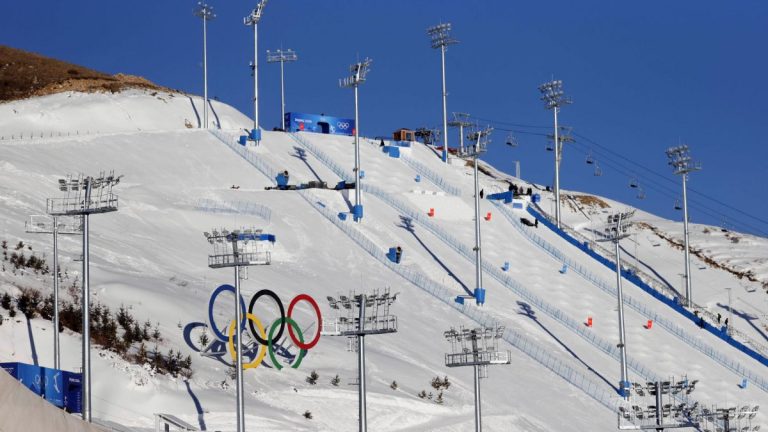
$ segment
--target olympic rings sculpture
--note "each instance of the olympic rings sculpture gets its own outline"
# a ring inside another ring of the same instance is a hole
[[[290,301],[286,315],[283,303],[276,293],[268,289],[262,289],[254,294],[247,308],[241,296],[239,302],[243,319],[240,325],[241,332],[247,333],[260,347],[254,360],[243,365],[243,369],[255,369],[260,365],[268,353],[273,366],[279,370],[283,368],[275,354],[274,345],[283,335],[287,324],[289,337],[294,345],[301,350],[291,364],[291,368],[298,368],[309,350],[316,346],[320,339],[322,326],[322,316],[318,303],[310,296],[306,294],[299,294]],[[236,321],[234,318],[227,327],[226,334],[217,327],[214,318],[213,309],[217,297],[224,292],[230,292],[234,295],[236,291],[234,287],[227,283],[218,287],[212,292],[208,306],[208,317],[212,333],[220,341],[226,343],[232,359],[236,361],[235,335]],[[293,312],[297,304],[304,300],[313,308],[317,318],[317,331],[315,337],[306,343],[300,327],[292,317]],[[274,321],[267,329],[261,321],[253,312],[255,306],[261,297],[269,297],[277,304],[280,314],[280,318]]]

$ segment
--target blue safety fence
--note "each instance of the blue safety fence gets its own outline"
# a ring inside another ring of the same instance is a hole
[[[621,274],[625,279],[639,287],[652,296],[693,322],[699,324],[700,318],[684,307],[677,299],[670,298],[655,289],[638,276],[635,268],[622,268]],[[559,228],[550,220],[539,212],[529,207],[528,212],[556,234],[594,259],[609,268],[615,270],[615,262],[599,253],[593,248],[583,242],[578,240],[563,230]],[[722,340],[764,365],[768,367],[768,358],[759,351],[735,339],[722,330],[705,321],[703,328]],[[741,374],[747,374],[747,370],[739,364],[732,361],[733,365],[727,366]],[[763,390],[768,391],[768,383],[765,383]],[[753,346],[758,344],[752,340]]]
[[[481,325],[490,326],[501,324],[497,319],[473,306],[456,304],[453,300],[456,295],[451,290],[436,282],[414,267],[398,265],[392,262],[380,247],[367,237],[353,225],[338,220],[334,211],[325,206],[316,196],[307,191],[298,191],[300,195],[316,210],[323,215],[363,249],[385,266],[419,288]],[[596,382],[580,371],[584,368],[570,360],[567,362],[551,354],[551,349],[538,344],[507,324],[502,338],[514,347],[576,387],[612,411],[616,411],[621,402],[614,389],[607,390],[605,384]]]
[[[640,301],[624,292],[623,297],[624,304],[649,319],[653,320],[656,324],[688,345],[706,355],[721,365],[741,376],[748,378],[764,391],[768,391],[768,382],[757,374],[751,371],[737,361],[718,351],[667,318],[648,307]],[[616,285],[601,278],[581,264],[570,258],[562,251],[533,232],[531,228],[525,226],[519,221],[519,217],[503,205],[495,203],[501,213],[523,236],[557,260],[567,266],[581,277],[592,284],[613,297],[617,298]]]

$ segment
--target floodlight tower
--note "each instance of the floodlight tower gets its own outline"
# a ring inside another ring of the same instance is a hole
[[[241,279],[240,268],[256,265],[270,264],[269,254],[265,262],[263,256],[257,252],[250,246],[261,238],[261,230],[247,228],[247,229],[228,231],[224,229],[219,232],[213,229],[211,234],[205,231],[204,235],[213,248],[213,254],[208,256],[208,266],[213,269],[230,267],[234,268],[235,284],[235,317],[236,339],[235,352],[236,358],[237,432],[245,432],[244,401],[242,351],[242,344],[243,316],[245,312],[241,307],[241,292],[240,285]]]
[[[668,148],[665,153],[669,159],[669,165],[673,167],[674,174],[682,176],[683,200],[684,245],[686,306],[692,308],[694,305],[692,297],[692,293],[690,273],[690,258],[688,217],[687,196],[687,182],[688,174],[692,172],[701,170],[701,166],[699,162],[694,162],[691,157],[689,149],[687,145],[680,145],[680,146]]]
[[[760,425],[753,426],[752,421],[759,411],[759,405],[745,405],[740,407],[736,406],[721,408],[714,406],[710,408],[703,408],[699,415],[699,419],[703,424],[703,431],[742,432],[754,432],[760,430]]]
[[[112,170],[110,173],[101,172],[98,178],[81,175],[74,177],[70,175],[65,179],[59,179],[59,190],[67,193],[66,197],[60,198],[48,198],[46,205],[48,214],[55,217],[60,216],[82,216],[82,222],[83,247],[82,314],[83,320],[82,341],[82,373],[83,403],[82,416],[85,421],[91,422],[92,416],[91,389],[90,335],[90,290],[89,267],[89,215],[118,211],[118,197],[112,193],[112,188],[119,183],[122,176],[115,176]]]
[[[340,87],[349,88],[354,88],[355,116],[355,125],[354,129],[355,143],[355,205],[353,211],[353,217],[356,222],[360,222],[363,216],[363,209],[361,201],[360,166],[359,133],[360,128],[358,106],[358,88],[361,83],[365,82],[367,73],[369,72],[372,61],[369,57],[363,61],[355,63],[350,66],[350,74],[349,76],[339,80]]]
[[[60,369],[59,315],[59,293],[58,236],[64,234],[82,234],[82,217],[50,217],[43,215],[32,215],[29,220],[25,222],[25,231],[29,233],[52,234],[53,242],[53,302],[54,314],[53,318],[54,360],[54,369]]]
[[[678,382],[673,377],[668,380],[643,383],[632,383],[631,389],[636,393],[636,397],[630,402],[625,402],[618,410],[618,430],[651,430],[662,431],[666,429],[687,428],[699,428],[700,410],[698,402],[690,403],[689,396],[694,389],[698,380],[689,381],[686,377],[682,377]]]
[[[258,24],[262,16],[263,10],[268,0],[261,0],[250,14],[244,18],[244,25],[249,26],[253,26],[254,32],[254,59],[252,64],[254,81],[254,126],[250,138],[256,142],[260,141],[261,136],[259,126],[258,97]]]
[[[558,118],[558,114],[561,106],[572,103],[570,99],[565,96],[562,87],[563,84],[561,80],[553,80],[539,86],[539,90],[542,94],[541,99],[545,104],[545,108],[553,111],[554,117],[554,134],[555,174],[554,188],[555,192],[555,218],[557,227],[560,228],[561,223],[560,202],[559,174],[562,151],[562,143],[559,137]]]
[[[459,127],[459,155],[464,155],[464,128],[467,127],[472,126],[472,124],[469,120],[470,115],[468,113],[464,113],[454,112],[452,121],[448,122],[448,126],[455,127]]]
[[[194,9],[194,15],[200,17],[203,22],[203,57],[204,79],[204,104],[203,117],[204,129],[208,129],[208,102],[207,57],[207,22],[216,18],[213,7],[203,2],[198,2],[198,6]]]
[[[628,375],[626,349],[626,338],[625,333],[622,284],[620,246],[620,240],[629,236],[630,220],[634,216],[634,211],[618,213],[608,215],[607,224],[604,230],[604,237],[597,241],[610,241],[614,243],[615,247],[618,313],[619,329],[619,345],[621,361],[621,376],[619,384],[620,393],[625,399],[629,399],[630,382],[629,384]]]
[[[267,62],[269,63],[280,62],[281,90],[281,110],[282,128],[284,132],[286,130],[285,115],[284,68],[284,62],[292,62],[297,60],[297,55],[293,50],[289,49],[283,50],[284,49],[279,49],[272,53],[267,49]]]
[[[482,431],[481,412],[480,378],[487,378],[487,365],[510,364],[511,360],[511,351],[499,351],[499,341],[503,336],[505,327],[496,325],[492,327],[482,327],[471,329],[461,327],[457,330],[453,328],[443,333],[445,337],[451,344],[451,352],[445,354],[445,363],[447,367],[458,367],[473,366],[474,372],[475,432]]]
[[[330,296],[327,297],[331,308],[337,311],[338,315],[335,320],[329,323],[330,329],[322,333],[331,336],[342,336],[350,338],[356,338],[357,343],[359,382],[359,432],[367,432],[366,391],[365,354],[365,336],[392,333],[397,332],[397,317],[390,314],[389,309],[396,299],[398,294],[390,295],[390,289],[386,288],[381,292],[374,290],[372,294],[356,294],[352,293],[349,297],[341,295],[338,300]]]
[[[449,34],[451,30],[451,23],[441,23],[427,29],[427,33],[431,39],[431,46],[434,50],[440,48],[441,52],[442,78],[442,97],[443,119],[443,149],[442,158],[443,162],[448,162],[447,106],[446,75],[445,72],[445,53],[448,45],[458,44],[458,40],[452,38]]]
[[[473,298],[479,306],[485,303],[485,289],[483,288],[482,273],[481,234],[480,221],[480,205],[479,188],[478,161],[479,155],[487,150],[487,145],[491,142],[489,137],[494,128],[489,126],[484,129],[480,129],[478,125],[475,130],[467,136],[476,142],[473,145],[467,148],[467,155],[473,158],[474,176],[475,226],[475,237],[476,243],[474,249],[476,253],[476,285],[473,296],[461,295],[456,297],[455,301],[463,305],[465,298]]]

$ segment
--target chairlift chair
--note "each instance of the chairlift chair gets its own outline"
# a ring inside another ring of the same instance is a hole
[[[646,195],[645,191],[642,188],[638,187],[638,192],[636,197],[639,199],[645,199]]]
[[[594,176],[598,177],[601,176],[602,176],[602,170],[598,164],[596,160],[594,164],[595,167],[594,172]]]
[[[677,210],[681,210],[682,208],[679,198],[675,200],[674,209]]]
[[[511,147],[517,147],[518,145],[517,141],[514,136],[514,135],[510,133],[510,134],[507,135],[506,141],[506,145],[510,146]]]
[[[586,164],[590,164],[588,165],[594,164],[594,162],[595,162],[590,152],[586,157]]]
[[[638,188],[639,184],[637,178],[635,178],[633,177],[630,181],[629,186],[632,188]]]
[[[545,147],[546,151],[554,151],[554,145],[552,143],[548,142]]]

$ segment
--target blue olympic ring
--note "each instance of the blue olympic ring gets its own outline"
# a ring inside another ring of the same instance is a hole
[[[228,291],[235,295],[236,291],[234,287],[228,284],[222,284],[213,291],[209,300],[208,311],[208,316],[211,329],[219,341],[228,341],[228,336],[221,332],[216,326],[213,314],[213,309],[216,298],[225,291]],[[241,315],[242,319],[241,324],[241,331],[245,329],[246,323],[246,307],[242,296],[239,300],[242,312]]]

